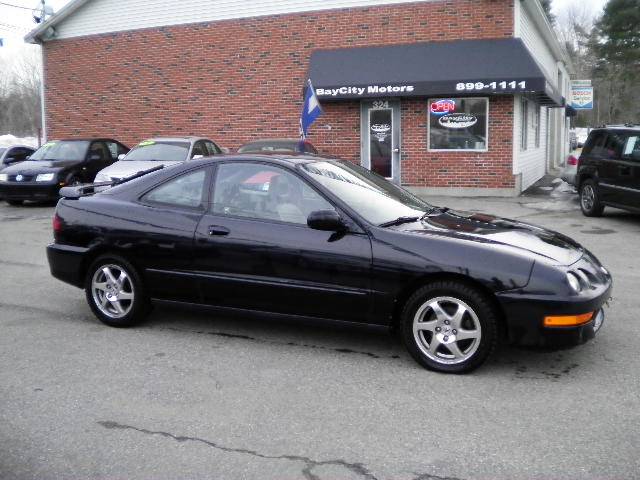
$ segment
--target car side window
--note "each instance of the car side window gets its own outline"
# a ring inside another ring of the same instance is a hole
[[[127,153],[127,149],[122,145],[117,142],[113,141],[107,141],[105,143],[109,151],[110,155],[113,160],[117,160],[117,159],[120,154],[124,154]]]
[[[101,142],[93,142],[89,150],[89,160],[102,161],[106,161],[110,159],[111,155],[105,143]]]
[[[212,142],[207,141],[205,143],[209,153],[209,155],[214,155],[222,153],[221,149],[215,144]]]
[[[623,151],[623,157],[636,160],[640,160],[640,135],[630,135],[626,140],[625,145]]]
[[[333,206],[328,202],[304,181],[295,175],[279,167],[261,164],[241,163],[229,163],[218,166],[211,209],[213,213],[224,215],[237,216],[265,220],[273,220],[305,225],[310,213],[317,210],[334,210]]]
[[[625,137],[624,139],[624,135],[614,132],[609,132],[604,147],[603,157],[610,159],[617,159],[621,158]]]
[[[195,144],[192,151],[191,158],[198,156],[204,157],[208,156],[208,153],[204,145],[204,141],[199,141],[195,143]]]
[[[606,139],[606,134],[603,132],[595,132],[590,135],[586,144],[584,147],[582,154],[589,155],[597,157],[601,157],[604,148],[604,144]]]
[[[25,161],[26,157],[31,155],[34,152],[25,148],[20,147],[16,147],[7,152],[6,157],[8,159],[12,159],[17,162],[20,161]]]
[[[172,179],[150,191],[143,197],[143,201],[173,206],[193,208],[201,208],[204,204],[204,199],[206,176],[206,170],[201,169],[194,172],[191,172]]]

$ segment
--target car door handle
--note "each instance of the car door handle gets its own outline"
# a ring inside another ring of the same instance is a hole
[[[212,236],[224,236],[228,235],[231,231],[227,228],[222,226],[215,225],[211,225],[213,226],[209,226],[209,235]]]

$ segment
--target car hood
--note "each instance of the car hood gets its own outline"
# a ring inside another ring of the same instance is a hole
[[[166,167],[182,163],[182,161],[131,161],[123,160],[117,162],[102,170],[97,175],[96,179],[107,177],[114,180],[122,179],[136,174],[143,171],[151,169],[155,167],[162,166]]]
[[[80,160],[54,160],[50,161],[26,161],[17,163],[9,166],[3,169],[3,173],[12,174],[28,174],[45,173],[55,171],[82,163]]]
[[[565,265],[571,265],[580,259],[584,252],[583,248],[573,240],[559,233],[529,224],[485,214],[443,210],[427,216],[421,221],[402,225],[393,228],[398,231],[416,235],[437,234],[481,242],[510,246],[537,255],[545,257],[558,264]]]

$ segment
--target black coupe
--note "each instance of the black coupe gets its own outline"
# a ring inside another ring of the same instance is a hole
[[[90,187],[63,188],[54,219],[54,241],[47,250],[52,276],[84,289],[91,308],[101,321],[115,327],[131,326],[149,314],[151,300],[210,306],[229,311],[255,311],[274,316],[289,316],[378,325],[399,330],[411,355],[424,367],[449,373],[473,370],[487,359],[500,337],[521,344],[545,344],[556,339],[578,343],[593,337],[604,321],[603,305],[611,294],[612,277],[594,256],[566,236],[531,225],[482,214],[469,214],[432,206],[370,171],[349,162],[314,156],[253,154],[202,159],[175,166],[128,181],[96,195],[89,194]]]
[[[4,168],[0,174],[0,198],[5,198],[10,205],[19,205],[26,200],[46,201],[47,200],[58,200],[60,187],[81,183],[92,182],[99,171],[117,161],[118,156],[129,151],[128,147],[115,140],[97,138],[93,139],[71,139],[47,142],[43,145],[25,161]]]

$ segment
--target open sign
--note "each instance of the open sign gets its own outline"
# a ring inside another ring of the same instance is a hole
[[[442,99],[444,100],[439,100],[431,103],[430,108],[431,113],[438,115],[443,115],[449,113],[454,112],[456,108],[455,100],[449,99]]]

